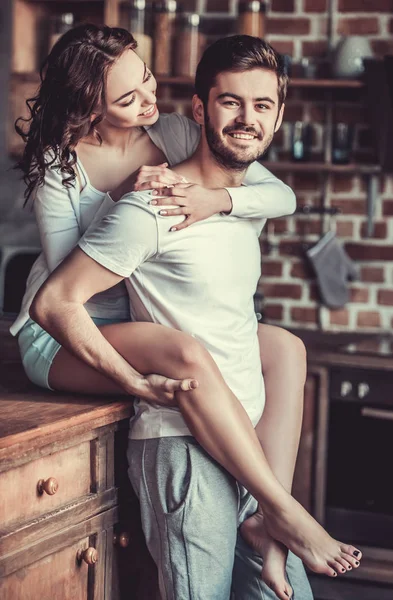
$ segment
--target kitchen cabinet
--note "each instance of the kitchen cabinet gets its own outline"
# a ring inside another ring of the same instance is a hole
[[[5,600],[36,600],[40,598],[58,600],[151,600],[155,599],[156,581],[155,568],[146,548],[140,523],[138,503],[127,478],[126,452],[129,418],[132,414],[132,403],[125,399],[54,394],[37,388],[28,382],[17,359],[16,341],[1,331],[0,358],[0,599]]]

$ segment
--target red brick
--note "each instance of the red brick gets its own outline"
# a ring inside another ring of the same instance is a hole
[[[276,298],[283,298],[300,299],[302,294],[302,287],[299,285],[284,283],[263,283],[263,291],[266,297],[271,299]]]
[[[318,312],[317,308],[301,307],[292,307],[290,311],[291,316],[291,320],[303,323],[317,323],[318,317]]]
[[[207,12],[220,12],[229,13],[230,11],[229,4],[229,0],[207,0],[207,4],[206,9]]]
[[[360,327],[369,328],[373,327],[373,328],[382,326],[381,325],[380,313],[373,311],[360,311],[357,316],[357,326]]]
[[[384,269],[381,267],[363,267],[361,270],[361,274],[360,278],[362,282],[377,283],[381,283],[385,281],[384,273]]]
[[[307,12],[326,12],[327,10],[327,0],[304,0],[304,11]]]
[[[392,54],[393,52],[393,40],[371,40],[371,46],[374,53],[377,57],[382,57],[388,54]]]
[[[269,34],[296,35],[306,35],[310,33],[310,20],[307,18],[281,18],[269,17],[267,20],[267,30]]]
[[[307,219],[300,219],[296,221],[296,233],[301,236],[312,235],[321,235],[322,231],[322,223],[320,218],[315,219],[309,218]]]
[[[283,256],[295,256],[304,257],[304,244],[298,240],[289,240],[281,241],[279,245],[279,254]]]
[[[334,208],[339,208],[342,214],[355,215],[364,215],[366,211],[366,201],[361,199],[343,198],[334,198],[331,203]]]
[[[293,102],[288,102],[285,107],[285,119],[286,123],[303,120],[304,110],[304,104],[296,104]]]
[[[387,235],[387,223],[385,222],[378,222],[374,223],[373,233],[370,239],[374,238],[375,239],[386,239]],[[361,237],[364,238],[368,238],[367,233],[367,222],[363,222],[361,226]]]
[[[293,41],[283,40],[274,40],[271,45],[272,45],[275,50],[281,54],[287,54],[291,56],[294,54],[294,43]]]
[[[354,287],[350,289],[350,302],[355,303],[363,303],[368,302],[369,297],[369,293],[368,289],[364,288],[354,288]]]
[[[383,203],[383,216],[393,216],[393,200],[385,200]]]
[[[388,306],[393,306],[393,290],[379,290],[378,293],[378,304]]]
[[[379,20],[374,17],[372,18],[343,18],[339,20],[338,27],[338,33],[342,35],[362,35],[379,34]]]
[[[321,105],[323,104],[317,105],[313,104],[309,106],[309,117],[311,122],[314,123],[325,123],[326,117],[326,105]]]
[[[271,8],[270,10],[274,12],[282,12],[291,13],[295,11],[295,0],[272,0],[271,4]]]
[[[290,276],[293,278],[298,278],[306,280],[310,279],[314,277],[314,273],[308,261],[297,261],[292,264],[290,272]]]
[[[276,218],[270,222],[273,224],[274,231],[276,234],[280,234],[285,233],[288,231],[288,220],[284,218]]]
[[[340,310],[335,310],[330,312],[330,324],[333,325],[348,326],[349,324],[349,314],[348,309],[338,309]]]
[[[336,224],[336,232],[339,238],[352,238],[353,236],[353,231],[354,227],[352,222],[346,221],[337,221]]]
[[[338,9],[339,12],[393,12],[393,0],[339,0],[339,4]]]
[[[383,283],[385,280],[385,273],[382,267],[363,267],[360,272],[360,280],[366,283]]]
[[[342,122],[354,125],[358,123],[367,123],[366,115],[366,111],[364,107],[360,104],[356,105],[357,104],[336,104],[334,108],[334,118],[335,122]]]
[[[354,243],[347,243],[345,246],[345,250],[351,258],[355,260],[374,261],[385,261],[383,260],[392,261],[393,259],[393,246],[388,246],[384,245],[382,246],[370,245]]]
[[[314,301],[320,301],[320,296],[319,289],[316,283],[311,283],[309,286],[309,300]]]
[[[347,175],[341,175],[335,174],[332,179],[332,192],[350,192],[354,186],[354,178]]]
[[[262,264],[262,277],[278,277],[282,276],[283,265],[281,262],[275,261],[266,261],[264,260]]]
[[[327,41],[302,41],[302,56],[307,57],[321,57],[325,58],[328,50],[328,45]]]
[[[293,187],[296,191],[298,190],[317,191],[321,190],[321,182],[320,178],[319,173],[314,171],[307,173],[294,173],[293,178]]]
[[[282,305],[277,305],[269,304],[263,307],[263,316],[268,319],[275,320],[282,320],[283,316],[283,309]]]

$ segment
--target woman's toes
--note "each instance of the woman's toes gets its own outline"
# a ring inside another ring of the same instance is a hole
[[[345,574],[347,570],[346,569],[341,563],[335,560],[331,560],[330,562],[329,560],[329,565],[336,573],[341,574]]]
[[[352,568],[351,564],[343,557],[338,557],[337,560],[338,564],[339,562],[345,570],[346,571],[351,570]]]
[[[360,561],[362,557],[362,554],[360,550],[359,550],[355,547],[351,545],[349,545],[341,544],[341,551],[352,556],[358,561]]]
[[[360,565],[359,561],[352,556],[348,554],[344,553],[342,553],[341,557],[346,561],[348,562],[351,568],[356,568]]]

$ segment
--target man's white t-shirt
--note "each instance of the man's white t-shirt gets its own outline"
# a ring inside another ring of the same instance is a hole
[[[159,208],[150,205],[151,195],[145,192],[129,194],[121,199],[102,220],[87,231],[79,243],[80,248],[93,259],[115,273],[125,277],[130,300],[132,320],[154,322],[186,332],[201,342],[212,355],[228,385],[244,407],[255,427],[263,412],[265,396],[253,300],[260,274],[260,258],[259,237],[264,219],[241,219],[231,216],[216,215],[178,232],[168,231],[183,218],[159,216]],[[139,399],[136,405],[136,414],[131,423],[130,438],[143,439],[168,436],[191,435],[178,409],[164,408]]]

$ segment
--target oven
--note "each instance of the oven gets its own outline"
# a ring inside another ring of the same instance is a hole
[[[389,549],[393,550],[393,373],[388,371],[359,369],[346,367],[331,367],[329,381],[329,416],[328,421],[325,502],[325,527],[335,538],[342,540],[349,540],[356,545]]]

